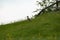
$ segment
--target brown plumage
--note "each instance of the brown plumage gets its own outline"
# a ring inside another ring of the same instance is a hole
[[[31,21],[32,20],[28,17],[30,16],[27,16],[27,20]]]

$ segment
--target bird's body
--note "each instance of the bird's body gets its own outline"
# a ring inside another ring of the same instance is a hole
[[[31,21],[32,20],[28,17],[30,16],[27,16],[27,20]]]

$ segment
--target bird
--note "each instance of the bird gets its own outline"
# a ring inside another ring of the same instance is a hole
[[[30,16],[27,16],[27,20],[31,21],[32,20],[28,17]]]

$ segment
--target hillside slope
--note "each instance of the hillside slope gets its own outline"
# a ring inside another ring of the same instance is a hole
[[[32,21],[24,20],[26,21],[17,22],[5,25],[1,25],[0,28],[0,40],[60,40],[60,12],[58,10],[57,12],[53,12],[47,13],[44,14],[39,16],[39,17],[36,18],[31,20]]]

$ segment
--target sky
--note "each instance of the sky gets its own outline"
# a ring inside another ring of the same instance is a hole
[[[0,0],[0,24],[5,24],[17,21],[26,19],[27,16],[32,17],[34,15],[36,14],[32,12],[35,11],[36,7],[37,7],[36,4],[36,0]]]

